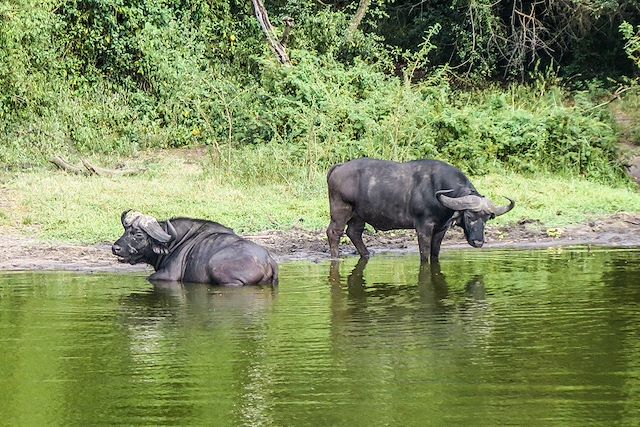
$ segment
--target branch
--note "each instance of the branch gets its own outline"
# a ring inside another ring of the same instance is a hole
[[[252,0],[256,17],[261,27],[267,38],[267,40],[270,46],[275,53],[280,63],[284,65],[291,65],[291,62],[286,51],[284,46],[276,39],[274,29],[269,20],[267,12],[262,0]]]
[[[109,169],[98,167],[83,159],[82,162],[83,167],[77,166],[70,163],[60,156],[55,156],[49,160],[61,170],[78,175],[95,175],[108,177],[115,176],[123,176],[134,175],[143,171],[140,169]]]
[[[351,21],[347,31],[347,40],[350,41],[353,37],[354,34],[358,28],[368,9],[371,3],[371,0],[360,0],[358,7],[354,16]]]
[[[620,86],[613,94],[611,98],[608,100],[587,109],[584,111],[590,111],[607,105],[611,103],[616,100],[620,99],[620,96],[625,92],[633,88],[630,86],[626,87]]]
[[[137,174],[143,171],[140,169],[110,169],[98,167],[92,164],[83,158],[82,163],[89,173],[91,175],[96,175],[105,177],[118,176],[128,176]]]
[[[66,160],[59,156],[55,156],[49,160],[50,162],[57,166],[61,170],[75,174],[86,174],[86,170],[80,167],[70,164]]]

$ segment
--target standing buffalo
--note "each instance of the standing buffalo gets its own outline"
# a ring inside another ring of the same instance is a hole
[[[156,271],[148,279],[163,281],[177,281],[229,285],[278,284],[278,272],[277,265],[266,249],[237,235],[230,229],[220,224],[210,221],[185,218],[174,218],[170,220],[159,222],[153,217],[136,212],[126,211],[120,216],[125,232],[112,246],[112,252],[123,261],[131,264],[144,263],[152,265]]]
[[[462,227],[468,243],[474,247],[481,247],[484,242],[484,225],[486,221],[509,211],[516,205],[512,199],[508,206],[496,207],[486,198],[479,194],[466,176],[458,169],[441,161],[431,160],[419,160],[402,163],[364,158],[337,165],[330,169],[327,175],[331,221],[327,229],[327,234],[332,258],[339,257],[339,240],[347,225],[346,233],[355,246],[361,257],[369,257],[369,252],[363,242],[362,235],[366,222],[378,230],[416,229],[421,261],[438,261],[441,244],[446,231],[454,223]]]

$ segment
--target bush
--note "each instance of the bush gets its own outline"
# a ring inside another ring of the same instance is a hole
[[[561,102],[567,96],[550,77],[527,88],[523,86],[464,94],[450,88],[446,66],[414,82],[416,72],[427,64],[433,47],[429,39],[440,27],[432,27],[416,55],[402,55],[407,66],[403,80],[389,73],[395,51],[358,33],[349,43],[341,36],[348,22],[344,13],[300,8],[302,20],[289,47],[294,66],[283,67],[273,59],[246,4],[233,11],[231,3],[186,0],[176,3],[114,0],[64,3],[61,7],[26,0],[0,8],[0,119],[0,162],[10,165],[43,164],[55,153],[69,156],[102,155],[112,160],[149,148],[210,146],[216,165],[229,165],[232,151],[276,152],[271,149],[280,145],[278,161],[305,164],[308,170],[323,170],[335,163],[362,156],[405,160],[424,157],[444,159],[475,175],[506,168],[521,172],[551,171],[609,181],[621,176],[614,149],[615,135],[608,117],[595,114],[587,100],[573,100],[573,108]],[[244,163],[254,174],[271,166],[268,161]]]

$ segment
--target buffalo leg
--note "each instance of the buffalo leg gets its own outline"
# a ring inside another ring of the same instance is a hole
[[[328,227],[326,232],[329,244],[331,256],[333,258],[339,258],[339,242],[340,238],[344,232],[344,225],[341,226],[338,222],[332,220]]]
[[[428,262],[431,251],[433,228],[432,224],[427,225],[419,225],[416,227],[416,231],[418,242],[421,262]]]
[[[432,238],[431,245],[431,251],[430,249],[431,257],[431,262],[438,262],[441,245],[442,241],[447,230],[446,228],[434,231]]]
[[[356,248],[358,252],[362,258],[368,258],[370,254],[364,243],[362,239],[362,235],[365,227],[365,222],[359,216],[355,216],[348,222],[347,226],[346,233]]]
[[[331,221],[326,231],[332,258],[339,258],[339,241],[344,232],[344,229],[347,223],[351,219],[352,213],[352,207],[339,199],[330,199],[330,209]]]

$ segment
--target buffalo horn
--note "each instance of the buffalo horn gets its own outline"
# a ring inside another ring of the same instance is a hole
[[[121,217],[124,227],[132,226],[135,221],[137,225],[151,237],[157,241],[162,243],[166,243],[173,239],[171,235],[165,232],[154,217],[137,212],[131,211],[125,211]]]
[[[129,212],[131,212],[130,208],[129,210],[123,211],[121,215],[121,222],[124,227],[126,227],[131,224],[129,223],[127,223],[127,219]]]
[[[177,232],[175,228],[172,223],[168,220],[166,222],[167,229],[167,233],[173,238],[177,235]]]
[[[448,208],[456,211],[469,210],[477,211],[485,209],[487,205],[486,199],[482,197],[474,195],[470,195],[454,198],[442,195],[439,196],[440,200],[443,205]],[[441,192],[436,193],[440,194]]]
[[[515,201],[505,196],[510,203],[507,206],[493,207],[492,212],[496,217],[504,214],[508,212],[513,209],[515,205]]]
[[[140,227],[151,237],[157,241],[161,243],[166,243],[172,240],[172,236],[166,232],[162,228],[156,219],[150,216],[146,215],[141,215],[139,222]]]

